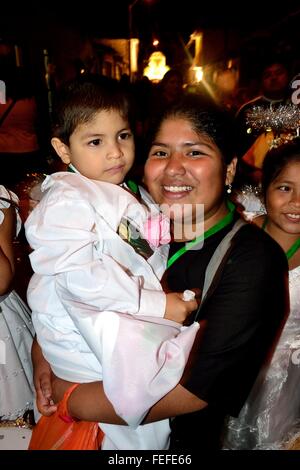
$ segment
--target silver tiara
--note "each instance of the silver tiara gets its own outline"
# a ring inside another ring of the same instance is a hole
[[[253,106],[246,114],[246,123],[252,129],[267,132],[273,131],[274,138],[270,143],[270,148],[278,147],[281,144],[289,142],[299,136],[300,120],[300,107],[291,104],[289,105],[280,105],[274,109],[274,107],[266,108],[262,106]]]

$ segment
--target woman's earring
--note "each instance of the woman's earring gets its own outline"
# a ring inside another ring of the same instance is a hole
[[[232,191],[232,185],[230,182],[226,187],[226,191],[229,195]]]

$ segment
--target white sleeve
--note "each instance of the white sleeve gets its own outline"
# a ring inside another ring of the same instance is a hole
[[[60,291],[60,298],[66,303],[70,315],[74,323],[101,364],[104,389],[117,414],[121,417],[131,426],[135,428],[142,422],[149,409],[178,384],[182,375],[192,346],[199,327],[197,321],[188,327],[182,327],[178,324],[161,318],[135,316],[106,311],[100,315],[84,306],[70,300],[68,292],[61,285],[57,287]]]
[[[167,324],[167,320],[161,319],[149,319],[138,317],[122,316],[118,322],[118,333],[110,360],[103,360],[102,365],[104,391],[113,405],[116,413],[126,421],[131,426],[135,428],[142,422],[151,407],[155,404],[177,385],[181,378],[199,327],[197,322],[188,327],[182,327],[178,330]]]
[[[96,308],[100,311],[109,310],[130,314],[157,315],[163,316],[165,311],[166,297],[163,291],[143,289],[141,277],[132,275],[128,272],[110,256],[102,252],[100,235],[95,231],[95,214],[92,206],[73,191],[71,196],[61,191],[46,196],[39,204],[30,215],[25,224],[27,238],[34,251],[30,254],[30,258],[33,270],[36,274],[55,276],[58,282],[67,290],[73,300]]]

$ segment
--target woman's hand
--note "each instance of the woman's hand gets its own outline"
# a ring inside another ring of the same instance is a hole
[[[45,416],[49,416],[55,412],[57,408],[52,398],[52,386],[51,382],[52,378],[52,372],[49,363],[45,359],[43,355],[40,347],[35,337],[34,338],[31,351],[33,366],[33,377],[36,394],[36,401],[38,410],[41,414]]]
[[[183,293],[176,292],[166,293],[166,306],[164,318],[170,320],[180,323],[184,323],[184,322],[191,313],[197,309],[198,305],[197,301],[195,299],[191,300],[184,300]]]
[[[53,414],[57,409],[57,407],[51,397],[51,388],[49,388],[49,382],[51,385],[51,381],[49,381],[49,377],[41,376],[41,381],[39,387],[35,382],[36,396],[36,401],[38,410],[41,414],[45,416],[49,416]]]
[[[43,356],[42,351],[35,337],[32,347],[32,358],[34,374],[34,383],[36,394],[37,407],[40,413],[45,416],[50,416],[57,410],[57,406],[55,403],[61,401],[65,392],[72,384],[72,383],[58,378],[54,375],[49,364]]]

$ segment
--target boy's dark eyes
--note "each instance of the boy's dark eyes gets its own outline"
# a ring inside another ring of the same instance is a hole
[[[93,140],[89,142],[89,145],[97,146],[98,145],[102,142],[101,141],[100,139],[93,139]]]
[[[131,138],[132,137],[132,133],[127,131],[119,134],[118,138],[121,140],[127,140]],[[98,146],[99,145],[103,142],[101,138],[96,138],[98,139],[94,139],[88,142],[88,145],[94,146]]]
[[[131,133],[127,131],[128,132],[122,132],[119,136],[119,137],[121,140],[125,140],[129,139],[132,135]]]

